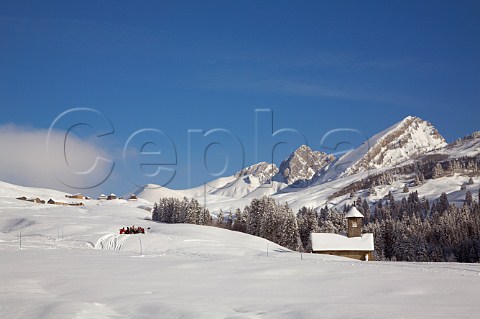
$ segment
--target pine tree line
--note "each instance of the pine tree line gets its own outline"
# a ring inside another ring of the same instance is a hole
[[[152,220],[155,221],[167,223],[185,223],[201,225],[208,225],[212,224],[212,218],[208,209],[203,209],[196,199],[192,199],[189,201],[185,196],[182,201],[176,198],[161,198],[158,203],[155,203],[152,212]]]
[[[364,215],[364,232],[374,232],[375,247],[374,256],[378,260],[417,261],[437,261],[480,262],[480,207],[478,201],[474,200],[472,193],[467,191],[463,207],[458,207],[449,203],[445,192],[431,204],[426,198],[420,199],[417,192],[413,192],[401,200],[395,200],[391,192],[371,209],[366,199],[359,197],[354,200],[355,207]],[[160,199],[159,203],[154,205],[152,220],[169,223],[189,223],[203,225],[212,225],[261,237],[293,250],[300,251],[311,251],[310,233],[314,232],[337,233],[346,234],[346,222],[344,216],[351,206],[346,204],[341,211],[325,207],[317,211],[312,208],[302,207],[295,216],[288,204],[278,204],[270,197],[254,198],[243,210],[236,209],[235,213],[224,214],[221,210],[214,223],[209,212],[201,207],[195,199],[189,200],[185,198],[181,201],[173,198]]]
[[[449,203],[446,193],[442,193],[440,197],[431,204],[426,198],[420,199],[417,192],[413,192],[401,200],[395,200],[391,192],[386,196],[385,200],[379,202],[371,209],[366,200],[359,197],[354,202],[357,209],[365,216],[364,221],[365,226],[363,231],[374,233],[375,248],[374,255],[377,260],[418,261],[480,262],[480,208],[479,203],[475,201],[471,192],[467,190],[463,206],[459,207]],[[346,225],[344,214],[350,209],[350,205],[344,205],[342,212],[324,207],[317,214],[313,209],[303,207],[298,213],[300,237],[306,250],[310,251],[309,234],[315,232],[346,233]]]
[[[449,203],[446,193],[442,193],[438,199],[430,205],[429,201],[425,199],[419,199],[417,191],[410,193],[408,197],[396,202],[391,195],[386,203],[379,202],[375,207],[364,230],[368,232],[373,232],[375,239],[375,257],[380,260],[415,261],[437,261],[480,262],[480,207],[478,202],[473,200],[472,192],[467,191],[464,204],[461,208]]]
[[[243,213],[239,208],[235,212],[234,216],[230,211],[227,216],[221,211],[217,214],[217,218],[214,223],[208,210],[201,207],[196,199],[189,200],[185,198],[181,201],[175,198],[161,198],[158,203],[155,203],[152,213],[152,220],[167,223],[188,223],[202,225],[210,225],[242,232],[267,239],[289,249],[297,251],[301,249],[302,246],[299,235],[299,230],[296,218],[288,204],[277,204],[272,198],[266,197],[253,199],[251,203],[245,207]]]
[[[243,213],[240,217],[240,225],[237,225],[237,218],[233,224],[233,229],[244,228],[246,233],[267,239],[289,249],[297,251],[301,249],[301,243],[299,235],[299,230],[297,220],[291,209],[287,203],[283,204],[278,204],[271,198],[264,196],[265,197],[253,199],[250,204],[245,207]],[[236,214],[241,214],[238,209]]]

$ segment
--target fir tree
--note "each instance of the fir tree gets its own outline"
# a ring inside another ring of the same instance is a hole
[[[225,226],[224,216],[222,211],[221,209],[217,216],[216,225],[218,227],[224,228]]]
[[[364,199],[362,205],[362,212],[364,216],[364,223],[366,226],[370,220],[371,216],[370,207],[366,199]]]
[[[237,208],[235,212],[235,215],[232,227],[233,230],[242,232],[246,232],[246,221],[244,217],[244,216],[239,208]]]
[[[280,209],[282,217],[281,228],[281,233],[280,240],[279,244],[285,247],[295,251],[299,251],[301,247],[301,243],[297,221],[291,210],[288,206],[288,204],[283,205]]]
[[[278,226],[280,221],[278,212],[277,208],[275,204],[270,198],[265,197],[262,198],[264,210],[262,213],[262,216],[260,224],[260,228],[259,237],[267,239],[274,242],[279,242],[278,230]]]
[[[442,193],[439,198],[438,203],[437,209],[439,213],[443,213],[447,211],[449,207],[449,202],[446,193]]]
[[[369,190],[369,195],[372,196],[376,196],[377,194],[377,193],[374,186],[372,185]]]
[[[300,237],[303,247],[307,251],[311,251],[310,233],[314,233],[319,231],[318,220],[315,212],[313,208],[302,207],[297,214],[297,218]]]
[[[471,206],[473,202],[473,196],[471,192],[469,191],[467,191],[465,197],[465,204],[469,206]]]
[[[232,229],[233,220],[233,216],[231,210],[227,216],[226,223],[226,225],[225,225],[227,229]]]
[[[434,168],[432,172],[432,178],[435,179],[439,178],[444,176],[444,171],[442,165],[439,163],[437,163]]]
[[[246,230],[247,233],[256,236],[260,236],[260,227],[262,218],[262,214],[264,210],[263,199],[256,198],[252,200],[250,205],[245,207],[244,211],[244,215],[246,215],[246,223],[247,221]]]

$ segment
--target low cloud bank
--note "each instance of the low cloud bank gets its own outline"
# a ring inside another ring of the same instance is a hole
[[[0,180],[18,185],[49,188],[67,191],[92,188],[96,186],[108,177],[112,167],[112,163],[108,161],[109,157],[106,151],[91,141],[78,138],[75,135],[60,131],[50,131],[49,151],[47,153],[47,142],[48,130],[28,128],[9,124],[0,126]]]

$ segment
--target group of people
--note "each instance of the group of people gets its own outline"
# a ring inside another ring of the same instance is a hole
[[[138,226],[138,227],[133,226],[131,227],[122,227],[120,230],[120,234],[138,234],[140,233],[145,234],[145,229],[142,227]]]

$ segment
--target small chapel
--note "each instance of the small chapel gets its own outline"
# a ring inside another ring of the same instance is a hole
[[[311,233],[312,253],[326,254],[347,257],[359,260],[366,261],[373,260],[374,242],[374,238],[373,233],[366,233],[362,234],[363,220],[364,216],[353,205],[345,216],[347,223],[347,234],[345,235],[330,233]]]

